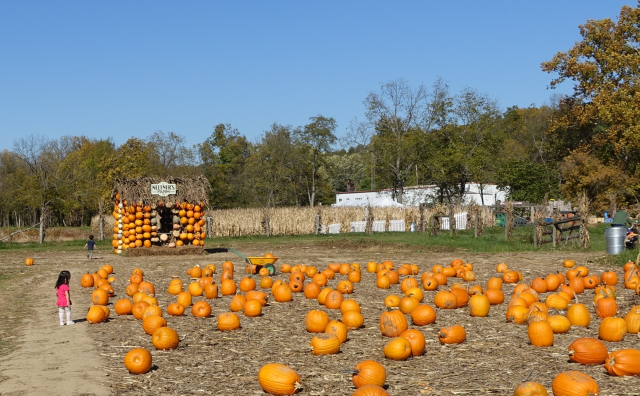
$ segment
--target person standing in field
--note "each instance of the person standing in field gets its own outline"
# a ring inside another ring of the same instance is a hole
[[[74,323],[71,319],[71,312],[70,307],[72,304],[70,296],[69,284],[70,278],[70,271],[61,271],[59,275],[58,279],[56,283],[57,297],[57,301],[56,305],[58,306],[60,323],[61,326],[65,325],[64,317],[66,312],[66,325],[73,325]]]
[[[85,248],[89,249],[88,250],[87,258],[91,260],[92,260],[93,255],[93,251],[96,247],[96,242],[92,239],[94,239],[94,235],[90,235],[89,237],[89,241],[87,243],[84,247]]]

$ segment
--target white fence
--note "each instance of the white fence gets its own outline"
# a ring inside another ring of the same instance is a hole
[[[456,221],[455,226],[456,229],[466,229],[467,225],[467,212],[462,212],[454,215],[455,221]],[[442,217],[441,220],[441,225],[440,229],[443,230],[450,230],[449,217]]]
[[[372,224],[372,232],[406,232],[406,225],[405,220],[389,220],[388,230],[386,220],[375,220]],[[454,215],[456,222],[456,229],[467,229],[467,212],[462,212]],[[341,223],[329,224],[328,228],[323,224],[319,233],[340,234]],[[366,221],[352,221],[350,223],[349,232],[356,232],[363,233],[366,229]],[[440,228],[442,230],[449,230],[450,226],[449,219],[448,217],[442,217]],[[412,223],[412,231],[416,229],[416,224]]]
[[[404,232],[405,230],[405,220],[390,220],[389,223],[389,232]]]
[[[350,223],[350,232],[365,232],[366,225],[366,221],[355,221]]]

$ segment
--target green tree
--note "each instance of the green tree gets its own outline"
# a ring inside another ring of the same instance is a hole
[[[322,166],[325,155],[329,151],[336,140],[335,132],[337,125],[333,118],[327,118],[319,115],[310,118],[311,122],[300,129],[296,131],[296,138],[301,145],[307,161],[310,167],[310,172],[305,172],[306,186],[307,194],[310,206],[315,206],[316,197],[318,189],[318,169]]]
[[[214,208],[225,208],[240,207],[248,205],[249,201],[244,181],[245,167],[251,152],[251,146],[247,139],[229,124],[217,124],[211,136],[197,147],[201,162],[201,168],[212,186],[209,198],[209,204]]]
[[[551,131],[563,135],[583,135],[586,130],[588,139],[580,140],[575,152],[588,153],[606,166],[616,169],[627,177],[629,188],[626,192],[637,199],[640,189],[640,101],[638,97],[640,90],[640,9],[624,6],[616,23],[610,19],[590,20],[580,27],[581,40],[566,52],[559,52],[550,61],[542,63],[542,71],[558,74],[551,82],[552,89],[568,79],[574,83],[573,94],[563,100],[564,111],[552,120]],[[585,170],[573,175],[588,175]],[[579,160],[576,164],[587,164]]]
[[[305,159],[301,148],[294,139],[295,130],[291,127],[273,124],[270,130],[264,133],[259,143],[255,144],[247,163],[247,182],[251,187],[253,202],[262,206],[271,207],[293,205],[299,206],[306,199],[306,185],[305,181],[309,179],[310,169],[309,163]]]
[[[421,132],[420,124],[424,119],[424,114],[428,93],[423,84],[414,89],[405,80],[399,79],[381,85],[379,92],[371,92],[365,100],[367,123],[352,123],[348,138],[351,145],[367,147],[372,155],[372,171],[379,164],[382,169],[382,177],[387,179],[393,188],[398,201],[402,204],[404,186],[418,158],[416,145]]]

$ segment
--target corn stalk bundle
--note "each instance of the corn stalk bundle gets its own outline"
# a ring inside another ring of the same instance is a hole
[[[582,218],[580,229],[580,243],[582,248],[587,249],[590,247],[590,236],[587,225],[588,224],[588,220],[590,201],[587,197],[585,192],[582,192],[579,197],[578,208],[578,215]]]
[[[514,204],[512,200],[506,202],[504,210],[505,214],[505,223],[506,231],[505,235],[507,240],[511,240],[513,238],[514,220]]]

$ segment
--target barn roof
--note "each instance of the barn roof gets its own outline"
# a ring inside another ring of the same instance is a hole
[[[141,202],[153,206],[162,201],[166,203],[175,202],[188,202],[192,203],[203,202],[207,205],[207,194],[211,186],[209,182],[203,175],[188,178],[176,177],[168,177],[164,178],[156,177],[124,178],[116,178],[114,181],[114,186],[111,197],[114,202],[116,194],[120,195],[121,200],[125,200],[129,203]],[[151,185],[161,183],[176,184],[176,194],[166,196],[154,195],[151,194]]]

